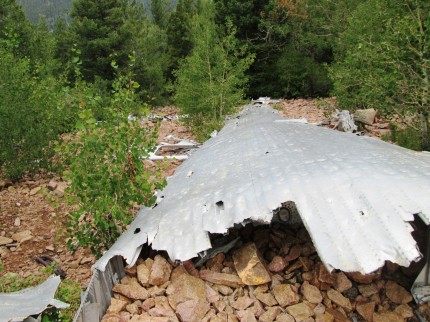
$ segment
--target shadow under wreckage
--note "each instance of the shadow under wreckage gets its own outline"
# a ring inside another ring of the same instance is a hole
[[[428,226],[430,222],[430,153],[412,151],[372,138],[339,132],[283,118],[265,102],[258,106],[250,105],[229,121],[216,137],[211,138],[184,162],[169,180],[166,188],[158,193],[158,203],[152,208],[142,208],[129,228],[93,267],[94,273],[74,321],[99,321],[110,304],[113,286],[124,276],[124,261],[132,267],[148,244],[153,250],[166,251],[172,261],[184,261],[198,257],[208,258],[212,250],[220,250],[213,245],[214,236],[226,236],[231,228],[250,224],[303,223],[321,260],[328,271],[337,270],[367,274],[376,271],[388,261],[405,267],[425,257],[427,262],[412,287],[412,294],[417,304],[430,300],[429,271],[429,246],[426,242]],[[414,227],[424,227],[418,244],[413,236]],[[234,239],[230,239],[221,248],[222,252],[234,246]]]

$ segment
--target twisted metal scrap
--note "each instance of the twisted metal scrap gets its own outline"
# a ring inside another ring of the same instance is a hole
[[[294,202],[321,258],[327,268],[369,273],[381,267],[387,259],[404,267],[421,257],[415,241],[411,236],[413,215],[418,213],[428,225],[430,218],[430,155],[412,151],[374,139],[295,122],[287,122],[275,111],[263,105],[254,107],[250,106],[229,122],[217,136],[209,140],[178,168],[165,190],[161,192],[159,204],[154,209],[143,208],[129,228],[94,266],[102,271],[111,257],[121,255],[132,265],[137,259],[141,245],[148,241],[154,249],[166,250],[172,259],[186,260],[211,247],[208,233],[224,233],[235,224],[250,220],[269,223],[273,215],[272,211],[288,200]]]

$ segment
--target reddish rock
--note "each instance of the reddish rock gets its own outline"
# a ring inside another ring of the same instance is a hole
[[[13,239],[1,236],[0,237],[0,246],[3,245],[5,245],[13,243]]]
[[[175,321],[177,321],[176,315],[170,306],[168,301],[166,297],[162,296],[155,298],[155,307],[151,308],[148,312],[150,316],[157,317],[168,317]]]
[[[224,253],[218,253],[218,254],[213,257],[214,258],[209,259],[206,263],[206,267],[210,269],[213,267],[211,266],[217,266],[221,264],[222,265],[225,259],[225,257]]]
[[[267,283],[271,281],[271,277],[263,264],[261,258],[259,254],[256,246],[253,242],[244,246],[233,254],[233,259],[235,268],[243,283],[247,285],[259,285]]]
[[[123,318],[117,313],[109,313],[105,315],[101,321],[102,322],[125,322],[127,321]]]
[[[378,289],[376,285],[373,283],[369,284],[358,285],[358,289],[361,294],[366,297],[369,297],[373,295],[374,294],[378,293]]]
[[[404,319],[400,316],[393,312],[385,312],[381,313],[374,313],[373,316],[373,322],[404,322]]]
[[[237,310],[244,310],[251,306],[254,302],[254,300],[246,296],[242,296],[244,297],[239,297],[237,300],[232,303],[231,304],[232,307]]]
[[[173,282],[177,280],[178,278],[184,274],[185,274],[189,275],[185,268],[184,269],[183,265],[179,265],[173,269],[171,274],[170,281]]]
[[[376,280],[380,278],[381,274],[381,270],[377,270],[376,272],[364,275],[358,272],[347,273],[348,277],[349,277],[353,280],[358,283],[365,284],[369,284]]]
[[[259,293],[254,293],[255,297],[260,301],[267,306],[273,306],[278,304],[278,303],[273,295],[269,293],[263,293],[257,292]]]
[[[305,272],[309,272],[308,271],[312,270],[314,264],[313,263],[309,258],[305,257],[299,257],[299,260],[303,268],[304,273]]]
[[[174,282],[168,287],[167,292],[170,305],[175,309],[179,304],[185,302],[189,300],[195,300],[202,303],[207,304],[206,293],[206,287],[204,282],[200,279],[195,277],[188,274],[183,274]]]
[[[334,317],[331,315],[327,313],[322,313],[324,314],[317,314],[315,318],[315,322],[334,322]]]
[[[322,302],[323,298],[321,293],[318,288],[312,285],[305,281],[302,285],[301,291],[304,296],[304,298],[310,302],[311,303],[317,304]]]
[[[57,188],[58,185],[56,181],[52,180],[51,179],[47,185],[48,190],[53,191]]]
[[[123,284],[118,284],[113,287],[113,291],[119,293],[128,298],[134,299],[137,300],[143,300],[147,299],[150,295],[150,293],[144,288],[140,285],[136,278],[132,278],[129,283],[125,285]]]
[[[343,292],[350,289],[352,287],[352,283],[348,278],[343,272],[340,272],[336,274],[336,279],[334,285],[335,289],[339,291],[339,292]]]
[[[113,298],[111,298],[111,302],[106,312],[109,313],[118,313],[124,309],[128,303],[127,301],[120,300]]]
[[[259,300],[255,300],[253,305],[250,309],[254,314],[255,317],[259,318],[265,312],[263,306]],[[276,304],[276,301],[273,297],[273,299],[275,302]]]
[[[369,109],[359,109],[354,112],[354,120],[357,121],[361,122],[367,125],[371,125],[374,123],[377,112],[375,109],[371,108]]]
[[[303,265],[301,261],[299,260],[296,261],[286,269],[286,272],[290,273],[298,269],[302,268]]]
[[[276,318],[281,312],[281,311],[280,307],[276,306],[277,307],[271,307],[267,309],[267,311],[260,316],[259,319],[260,322],[273,322]]]
[[[246,310],[243,310],[239,311],[238,310],[236,314],[240,321],[241,322],[257,322],[257,321],[253,313],[250,309]]]
[[[139,305],[135,302],[133,303],[127,304],[126,307],[127,312],[129,312],[131,314],[138,314],[139,312]]]
[[[224,285],[215,285],[214,284],[213,289],[217,291],[221,294],[225,296],[231,295],[233,292],[232,288],[229,287]]]
[[[414,315],[413,309],[408,305],[407,304],[403,304],[399,306],[393,311],[400,316],[401,316],[406,319],[413,317]]]
[[[367,303],[357,303],[356,308],[356,310],[362,318],[366,321],[373,321],[373,315],[375,308],[375,302],[371,302]]]
[[[126,275],[133,277],[137,277],[137,265],[135,265],[131,267],[125,267],[124,269],[124,273],[125,271]]]
[[[284,259],[280,256],[275,256],[272,260],[270,264],[268,266],[269,271],[274,272],[280,272],[285,269],[285,268],[287,264]]]
[[[141,306],[142,310],[146,312],[147,311],[155,306],[155,299],[153,298],[149,298],[147,299],[143,302]]]
[[[325,313],[325,309],[326,309],[324,305],[322,303],[318,303],[314,308],[315,309],[313,309],[316,315]]]
[[[286,255],[284,259],[287,263],[288,262],[295,260],[300,257],[301,253],[301,246],[299,245],[294,245],[290,250],[287,256]]]
[[[333,316],[335,322],[345,322],[349,321],[345,316],[344,314],[343,314],[338,310],[330,308],[327,308],[326,310],[326,314],[331,314],[329,315]]]
[[[206,314],[210,309],[209,303],[205,303],[195,300],[189,300],[182,303],[178,304],[176,311],[181,321],[186,322],[200,322]]]
[[[342,295],[339,291],[332,289],[331,289],[327,291],[327,294],[328,298],[339,306],[343,308],[349,312],[353,309],[352,308],[350,300]]]
[[[186,260],[188,261],[183,262],[183,266],[190,275],[197,277],[199,277],[199,272],[195,267],[192,261],[190,260]]]
[[[236,288],[242,285],[243,285],[242,281],[237,275],[222,273],[220,273],[208,270],[201,270],[200,273],[200,278],[204,280],[215,284],[219,284]]]
[[[41,189],[41,187],[36,187],[32,189],[31,189],[29,193],[30,196],[33,196],[37,194]]]
[[[333,285],[336,281],[336,277],[335,275],[330,273],[322,263],[320,262],[317,266],[316,273],[318,280],[323,283],[330,285]]]
[[[144,286],[149,286],[150,270],[150,268],[144,263],[137,265],[136,272],[137,278],[140,283]]]
[[[26,230],[24,231],[18,232],[12,235],[11,238],[19,243],[23,243],[26,241],[33,239],[33,238],[32,234],[30,230]]]
[[[170,275],[172,271],[172,267],[166,259],[160,255],[156,255],[154,259],[154,262],[152,266],[150,271],[149,284],[152,285],[161,285],[165,283],[170,279]]]
[[[314,315],[314,313],[309,306],[304,303],[298,303],[300,304],[293,305],[286,307],[286,309],[287,313],[294,317],[296,321],[302,321]]]
[[[206,297],[206,298],[209,303],[213,303],[218,301],[220,300],[220,296],[218,292],[213,289],[208,283],[205,283]]]
[[[295,322],[295,321],[294,317],[288,314],[284,313],[278,315],[275,322]]]
[[[410,293],[405,289],[403,287],[392,281],[388,281],[385,286],[386,294],[387,297],[393,302],[399,304],[406,304],[412,301],[413,299]]]
[[[295,287],[289,284],[280,284],[282,285],[278,285],[273,288],[272,292],[276,299],[279,304],[283,307],[284,307],[295,304],[299,302],[300,298]]]

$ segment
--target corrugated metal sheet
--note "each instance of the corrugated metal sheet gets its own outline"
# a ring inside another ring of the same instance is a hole
[[[125,276],[123,261],[121,257],[113,257],[108,263],[105,268],[104,271],[94,270],[93,275],[85,292],[82,296],[80,306],[74,318],[73,322],[90,322],[101,321],[103,316],[110,304],[113,293],[112,289],[114,285],[120,282],[121,278]]]
[[[177,169],[164,191],[159,193],[160,203],[153,209],[143,208],[130,227],[94,266],[102,271],[111,257],[122,254],[131,265],[136,260],[142,244],[148,241],[154,249],[166,250],[172,259],[186,260],[211,247],[208,233],[226,233],[228,228],[247,219],[270,223],[273,211],[286,201],[294,201],[304,223],[310,234],[321,259],[329,269],[334,268],[349,271],[371,272],[382,266],[386,259],[404,266],[421,257],[414,240],[411,236],[413,215],[419,213],[427,225],[430,219],[430,155],[411,151],[376,139],[339,132],[302,123],[287,122],[275,111],[265,106],[250,106],[235,118],[231,119],[219,134],[208,141]]]
[[[35,287],[25,289],[21,291],[10,293],[0,293],[0,322],[15,321],[21,321],[30,316],[38,314],[44,311],[50,305],[59,308],[67,308],[69,305],[53,298],[61,280],[59,276],[52,276],[41,284]]]

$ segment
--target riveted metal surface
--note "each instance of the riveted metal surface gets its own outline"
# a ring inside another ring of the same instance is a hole
[[[134,263],[140,250],[139,246],[148,241],[154,249],[166,250],[172,259],[186,260],[211,247],[208,233],[226,233],[230,227],[247,219],[269,223],[273,215],[272,211],[288,200],[294,202],[322,260],[327,267],[350,271],[371,272],[382,266],[386,260],[405,266],[421,256],[416,244],[411,235],[413,215],[417,213],[428,223],[430,216],[430,155],[412,151],[374,139],[295,122],[280,122],[283,118],[275,111],[264,105],[248,107],[235,118],[231,119],[217,136],[209,140],[177,169],[164,191],[159,192],[160,201],[154,209],[143,208],[129,228],[94,266],[102,270],[112,256],[122,254],[130,264]]]

